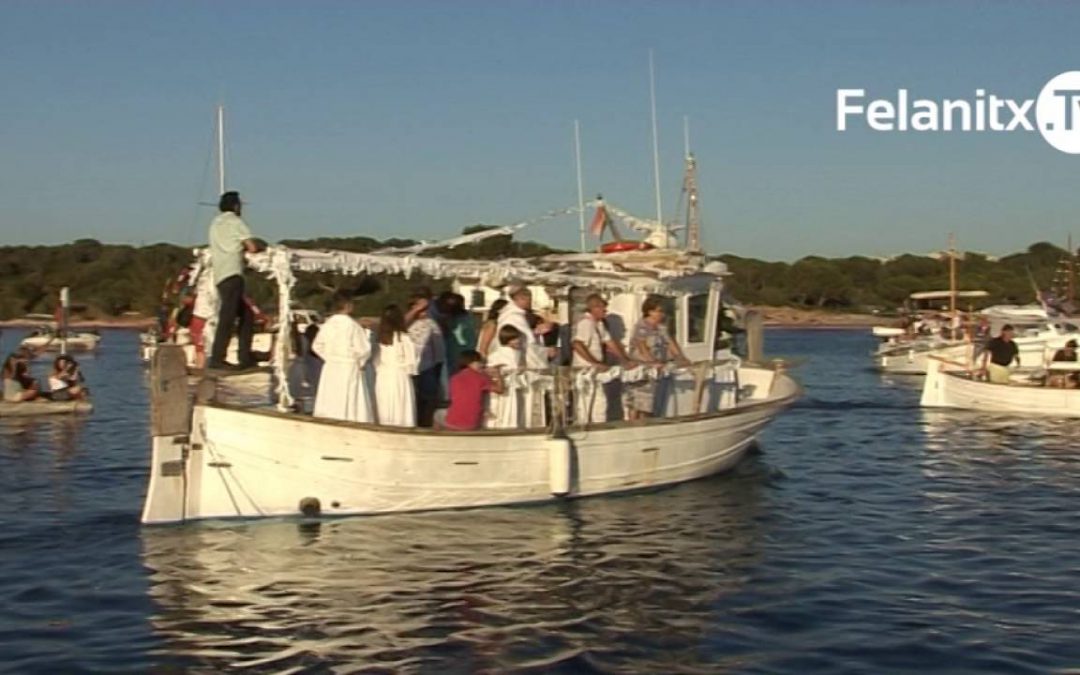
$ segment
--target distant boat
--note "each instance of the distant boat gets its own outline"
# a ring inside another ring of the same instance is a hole
[[[70,293],[68,287],[63,287],[60,291],[56,315],[38,314],[29,314],[27,318],[44,321],[44,323],[21,341],[20,345],[36,352],[57,352],[64,354],[71,352],[90,352],[96,350],[101,340],[101,335],[93,331],[74,331],[69,329],[68,322],[70,303]]]
[[[922,407],[966,409],[987,412],[1002,412],[1028,416],[1080,417],[1080,389],[1044,386],[1044,376],[1053,374],[1074,375],[1080,370],[1078,362],[1057,362],[1048,364],[1043,374],[1014,373],[1010,384],[993,383],[977,379],[960,364],[951,364],[943,359],[933,359],[924,381],[920,403]]]

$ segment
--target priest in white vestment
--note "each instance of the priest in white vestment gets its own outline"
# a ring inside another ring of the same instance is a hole
[[[372,353],[371,339],[368,331],[351,317],[353,303],[347,295],[336,295],[334,302],[336,313],[325,321],[314,340],[313,349],[324,359],[313,411],[313,416],[372,424],[375,420],[372,404],[372,397],[365,372]]]
[[[530,290],[523,286],[511,287],[509,294],[510,301],[502,311],[499,317],[496,336],[504,326],[513,326],[521,335],[520,351],[524,354],[524,368],[536,370],[546,370],[549,365],[547,349],[538,337],[537,330],[530,325],[529,316],[532,311],[532,295]],[[525,389],[522,402],[524,423],[524,427],[542,426],[546,424],[542,402],[542,397],[535,392],[531,386]],[[537,326],[542,332],[544,328],[551,330],[551,324],[542,323]]]

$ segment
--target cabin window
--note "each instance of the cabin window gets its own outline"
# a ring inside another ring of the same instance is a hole
[[[474,289],[470,295],[470,307],[476,308],[480,307],[481,308],[485,306],[485,299],[486,301],[485,292],[481,289]]]
[[[700,343],[705,341],[706,337],[706,323],[708,307],[708,294],[699,294],[688,297],[687,302],[687,343]]]

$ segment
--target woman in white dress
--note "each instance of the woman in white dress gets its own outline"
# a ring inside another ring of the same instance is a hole
[[[372,424],[375,420],[372,404],[372,399],[365,373],[372,351],[369,331],[352,318],[353,302],[347,294],[335,294],[334,303],[335,314],[325,321],[314,340],[313,348],[323,359],[324,365],[321,371],[313,412],[313,416]]]
[[[377,331],[378,350],[375,360],[375,392],[377,403],[379,423],[383,425],[411,427],[416,427],[416,409],[415,394],[412,376],[417,375],[419,361],[415,345],[406,330],[404,315],[397,305],[389,305],[382,313]]]
[[[513,374],[525,368],[525,355],[522,344],[523,336],[515,326],[505,325],[499,329],[497,338],[498,346],[490,351],[487,361],[487,368],[496,371],[506,384],[502,394],[491,393],[489,400],[489,409],[491,418],[488,428],[523,428],[523,416],[525,409],[523,392],[521,388],[513,386]]]

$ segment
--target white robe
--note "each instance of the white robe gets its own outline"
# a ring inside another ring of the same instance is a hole
[[[368,331],[347,315],[334,314],[322,325],[312,347],[324,360],[314,405],[313,416],[365,423],[374,423],[371,394],[364,372],[371,354],[371,341]]]
[[[377,403],[379,423],[383,425],[411,427],[416,427],[416,409],[415,394],[412,376],[417,374],[419,361],[415,346],[408,334],[400,333],[394,335],[392,345],[379,344],[375,360],[375,392]]]
[[[524,426],[525,401],[524,390],[514,386],[514,380],[525,358],[522,352],[506,345],[501,345],[492,350],[487,360],[487,367],[499,369],[506,386],[503,394],[490,393],[489,407],[490,419],[487,428],[520,428]]]
[[[546,368],[548,364],[546,349],[529,325],[525,310],[511,303],[506,306],[499,315],[495,334],[489,354],[498,348],[498,331],[505,325],[513,326],[523,335],[522,343],[525,353],[526,363],[529,368],[535,368],[539,369]]]

